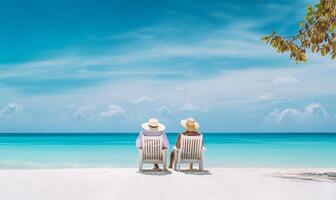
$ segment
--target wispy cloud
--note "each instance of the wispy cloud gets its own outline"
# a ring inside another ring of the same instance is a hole
[[[188,103],[183,104],[181,108],[181,110],[185,111],[192,112],[200,111],[201,109],[200,107],[191,103],[187,102]]]
[[[0,64],[0,77],[3,85],[22,91],[29,90],[54,91],[42,88],[55,88],[58,82],[68,83],[64,89],[75,88],[80,88],[84,86],[95,85],[105,82],[111,79],[122,79],[126,77],[135,79],[140,78],[160,78],[164,77],[175,78],[182,78],[181,73],[187,70],[190,78],[202,78],[204,73],[214,76],[218,71],[229,69],[236,65],[234,60],[230,61],[226,59],[234,59],[269,60],[278,56],[274,51],[270,51],[270,47],[260,42],[260,38],[263,34],[253,30],[260,26],[260,22],[250,21],[241,21],[237,20],[236,23],[225,24],[221,26],[214,27],[210,27],[204,30],[196,27],[182,26],[174,29],[174,23],[170,24],[165,24],[147,28],[140,28],[135,35],[133,30],[129,33],[124,33],[122,38],[144,37],[141,34],[154,36],[150,37],[146,41],[138,42],[127,41],[119,50],[115,50],[113,45],[107,47],[98,54],[96,53],[89,54],[85,53],[64,53],[53,58],[46,58],[41,60],[10,64]],[[166,39],[161,35],[168,30],[171,32],[177,32],[182,37]],[[182,35],[190,35],[189,33],[198,33],[195,38],[187,42],[183,39]],[[83,81],[88,84],[73,84],[72,81],[77,82]],[[211,66],[204,67],[204,62]]]
[[[153,99],[147,96],[142,96],[138,98],[133,100],[132,102],[136,104],[142,103],[146,103],[154,101]]]
[[[15,102],[14,103],[10,103],[8,104],[0,110],[0,117],[10,117],[15,115],[23,111],[24,107],[22,105]]]
[[[158,108],[157,107],[157,111],[161,114],[165,116],[170,116],[172,113],[171,109],[167,106],[162,106]]]
[[[107,110],[103,112],[101,112],[100,116],[103,117],[112,117],[118,115],[120,115],[124,113],[124,109],[120,106],[116,104],[111,104],[109,105]]]
[[[278,77],[273,80],[272,83],[275,86],[291,86],[295,85],[299,83],[299,80],[297,78],[293,77],[288,77],[289,76],[285,77]]]
[[[93,120],[96,116],[95,111],[96,113],[96,109],[95,106],[91,105],[84,105],[86,106],[82,106],[76,109],[75,113],[73,115],[74,118],[78,120],[85,120],[83,119]]]

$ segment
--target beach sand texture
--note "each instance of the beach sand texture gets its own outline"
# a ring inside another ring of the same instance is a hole
[[[336,200],[336,181],[333,173],[324,173],[332,171],[336,173],[336,169],[292,169],[258,168],[254,169],[250,168],[212,168],[202,173],[196,172],[173,172],[169,173],[145,171],[144,173],[138,173],[136,168],[98,168],[96,169],[40,169],[10,170],[0,170],[0,200],[83,200],[128,199],[130,200],[141,199],[171,200],[176,199],[212,199],[217,200],[221,199],[240,200]]]

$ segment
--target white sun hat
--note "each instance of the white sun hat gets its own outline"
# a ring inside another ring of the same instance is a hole
[[[197,131],[199,128],[199,123],[197,122],[192,118],[190,118],[186,119],[181,120],[181,123],[180,121],[182,128],[183,126],[186,130],[191,131]]]
[[[147,121],[149,122],[144,123],[141,125],[143,129],[153,131],[162,131],[166,128],[165,127],[163,124],[159,123],[159,120],[155,118],[151,118]]]

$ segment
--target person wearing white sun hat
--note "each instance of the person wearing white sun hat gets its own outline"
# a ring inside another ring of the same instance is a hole
[[[196,136],[200,135],[201,133],[198,131],[199,127],[199,123],[194,120],[196,119],[190,118],[186,119],[182,119],[180,123],[181,125],[185,130],[185,132],[181,133],[178,137],[175,146],[178,148],[180,148],[181,139],[181,135]],[[173,150],[170,157],[170,161],[169,168],[172,168],[173,163],[175,155]],[[190,169],[192,169],[192,164],[190,164]]]
[[[151,118],[148,120],[149,121],[144,123],[140,126],[144,129],[139,133],[139,135],[136,141],[136,147],[141,149],[142,147],[141,135],[150,136],[159,136],[163,135],[163,143],[162,141],[163,148],[168,148],[169,144],[167,136],[165,132],[164,133],[165,127],[163,124],[159,123],[159,120],[155,118]],[[159,169],[159,165],[158,164],[154,164],[154,168],[155,170]]]

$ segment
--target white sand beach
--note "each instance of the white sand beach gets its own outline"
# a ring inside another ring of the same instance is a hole
[[[336,183],[335,174],[326,172],[336,172],[336,169],[284,169],[258,168],[254,169],[250,168],[211,168],[207,171],[202,173],[196,172],[174,172],[170,173],[154,172],[137,173],[137,169],[131,168],[103,168],[101,169],[46,169],[0,170],[0,200],[86,200],[125,199],[133,200],[138,199],[155,199],[166,200],[181,199],[212,199],[216,200],[220,199],[241,200],[336,200]]]

